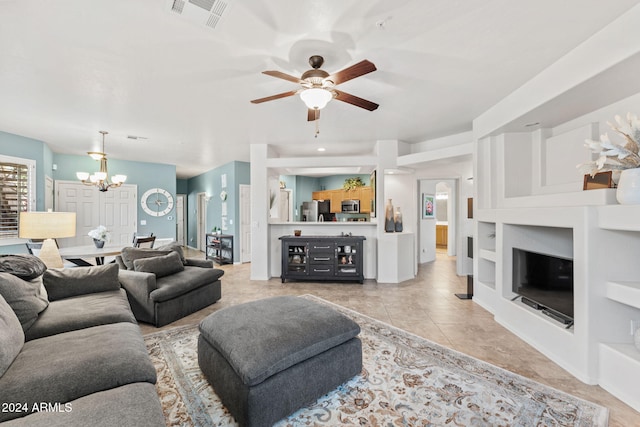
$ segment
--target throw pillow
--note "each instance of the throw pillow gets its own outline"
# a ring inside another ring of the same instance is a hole
[[[116,290],[120,289],[120,284],[118,278],[118,273],[119,269],[117,264],[113,263],[104,265],[77,268],[51,269],[47,270],[43,276],[44,285],[48,293],[50,301],[53,301],[75,296],[108,291]]]
[[[40,312],[48,307],[49,301],[41,294],[42,278],[35,279],[31,281],[26,281],[9,273],[4,272],[0,272],[0,294],[13,310],[20,322],[24,331],[28,330],[37,319]]]
[[[181,260],[179,254],[176,252],[172,252],[166,255],[150,258],[138,259],[134,261],[134,267],[135,271],[154,273],[158,278],[170,275],[184,270],[184,265]]]
[[[33,255],[21,254],[14,254],[10,255],[0,255],[0,272],[6,272],[25,280],[31,280],[42,275],[47,268],[45,264],[37,257]]]
[[[25,340],[24,333],[19,320],[12,309],[2,296],[0,296],[0,377],[4,374],[20,351],[24,344]]]
[[[156,257],[169,254],[170,251],[159,250],[155,249],[145,248],[140,248],[126,247],[122,249],[121,256],[122,260],[126,267],[130,270],[134,270],[134,261],[138,259],[150,258],[151,257]]]
[[[172,243],[155,248],[155,250],[160,251],[173,251],[178,253],[183,264],[186,264],[186,260],[182,247],[179,243],[175,242],[170,242]]]

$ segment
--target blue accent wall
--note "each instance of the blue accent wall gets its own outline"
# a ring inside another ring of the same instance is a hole
[[[45,175],[57,180],[77,181],[76,172],[80,171],[93,172],[99,170],[99,163],[87,156],[82,156],[53,153],[46,143],[33,139],[0,131],[0,154],[34,160],[36,161],[36,210],[44,210]],[[159,237],[167,237],[176,238],[176,216],[175,209],[167,215],[159,218],[150,216],[141,209],[139,199],[142,194],[149,189],[159,187],[169,191],[175,198],[177,185],[176,174],[176,169],[174,165],[143,162],[137,162],[115,159],[109,159],[108,163],[110,175],[118,173],[127,175],[127,184],[137,185],[138,205],[138,222],[137,229],[139,233],[148,233],[152,232]],[[0,240],[0,253],[26,253],[26,247],[22,245],[12,245],[2,246]],[[146,225],[140,225],[140,220],[146,220]],[[52,170],[55,163],[58,170]]]
[[[0,154],[10,156],[34,160],[36,161],[36,210],[40,211],[44,209],[44,195],[45,181],[44,176],[53,177],[52,172],[52,153],[48,146],[42,142],[37,140],[0,131]]]
[[[342,189],[346,179],[351,178],[360,177],[365,186],[370,186],[370,175],[338,175],[323,177],[319,178],[319,183],[322,188],[328,190],[338,189]]]
[[[188,192],[188,180],[186,179],[177,179],[176,182],[176,190],[177,194],[187,194]]]
[[[175,209],[176,187],[176,165],[132,161],[116,159],[108,159],[109,175],[122,174],[127,176],[126,184],[132,184],[137,185],[137,215],[138,219],[137,232],[141,234],[147,234],[152,233],[159,238],[176,238],[176,214]],[[88,156],[82,156],[62,154],[54,154],[53,158],[58,167],[54,174],[54,179],[58,180],[77,181],[76,172],[81,171],[92,173],[99,170],[99,162],[92,159]],[[174,198],[174,209],[166,215],[161,217],[150,216],[142,210],[140,203],[141,196],[148,190],[153,188],[162,188],[172,194]],[[140,225],[142,220],[146,220],[146,225]]]
[[[188,230],[188,245],[195,248],[197,244],[197,219],[198,193],[206,193],[210,198],[207,204],[207,214],[205,228],[206,232],[211,232],[214,226],[218,228],[222,228],[222,202],[220,195],[222,188],[221,176],[226,173],[227,185],[225,189],[228,195],[227,200],[227,230],[222,230],[223,234],[230,234],[234,236],[234,260],[239,260],[240,253],[238,241],[239,233],[239,193],[239,186],[245,184],[250,186],[250,163],[234,161],[211,170],[188,180],[187,214]]]

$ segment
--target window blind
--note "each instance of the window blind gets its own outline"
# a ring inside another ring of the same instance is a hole
[[[28,210],[30,197],[30,172],[28,164],[23,164],[8,162],[0,162],[0,238],[18,238],[19,217],[19,213]]]

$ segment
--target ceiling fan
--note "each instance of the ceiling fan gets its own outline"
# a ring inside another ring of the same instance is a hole
[[[326,106],[329,101],[335,99],[372,111],[377,109],[379,105],[375,103],[336,89],[335,86],[376,70],[375,65],[369,61],[365,60],[332,74],[328,73],[320,68],[324,62],[324,58],[319,55],[313,55],[308,59],[312,69],[304,72],[300,78],[278,71],[263,71],[263,74],[293,82],[302,86],[298,89],[250,101],[257,104],[299,94],[308,109],[307,121],[314,121],[320,118],[320,110]]]

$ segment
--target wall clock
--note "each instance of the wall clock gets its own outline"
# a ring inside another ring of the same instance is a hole
[[[168,214],[173,208],[174,201],[172,196],[168,191],[161,188],[152,188],[145,192],[142,196],[140,201],[142,209],[149,215],[159,217]]]

